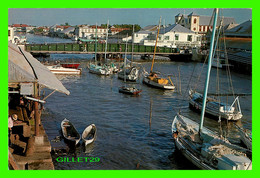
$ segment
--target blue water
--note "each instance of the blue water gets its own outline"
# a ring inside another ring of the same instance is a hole
[[[74,55],[58,54],[49,56],[48,60],[76,60],[80,62],[83,69],[81,76],[58,76],[62,83],[71,93],[69,96],[59,93],[55,93],[47,99],[47,103],[44,105],[45,109],[42,115],[42,122],[50,141],[56,136],[60,136],[60,123],[65,118],[69,119],[74,125],[80,133],[89,125],[93,123],[97,126],[97,140],[85,150],[82,145],[78,146],[75,150],[71,149],[65,154],[53,154],[53,161],[56,169],[67,169],[71,170],[98,169],[132,170],[139,169],[159,170],[172,169],[197,169],[193,165],[186,160],[179,152],[176,152],[173,140],[171,136],[171,124],[174,116],[179,110],[184,115],[189,117],[196,121],[199,121],[199,114],[195,113],[188,108],[187,87],[197,85],[197,91],[203,91],[203,82],[196,81],[200,73],[203,64],[199,63],[165,62],[156,62],[153,68],[166,74],[173,74],[172,80],[177,86],[177,91],[164,91],[148,87],[140,83],[129,83],[127,84],[144,90],[139,97],[132,97],[118,92],[118,87],[124,85],[123,81],[117,79],[117,75],[105,77],[89,73],[86,67],[93,56],[89,55]],[[251,76],[231,72],[235,93],[251,93],[252,87],[252,81]],[[240,101],[243,117],[238,124],[248,129],[252,128],[252,100],[251,96],[242,96]],[[91,163],[59,162],[56,160],[59,156],[72,158],[83,157],[96,157],[101,158],[99,162]],[[233,123],[226,123],[225,121],[221,123],[224,131],[229,128],[226,135],[237,140],[237,132],[233,126]],[[226,71],[219,71],[220,79],[220,90],[227,93]],[[205,126],[218,132],[220,123],[215,120],[205,118]],[[216,81],[217,69],[212,69],[211,81],[209,91],[212,93],[216,91]],[[62,139],[59,143],[51,142],[53,148],[67,149],[67,146]],[[151,62],[142,62],[141,65],[148,71],[151,65]],[[206,71],[204,70],[201,75],[201,81],[204,81]],[[52,91],[46,89],[45,96]],[[231,98],[228,98],[228,103],[232,103]],[[192,72],[195,76],[190,80]]]

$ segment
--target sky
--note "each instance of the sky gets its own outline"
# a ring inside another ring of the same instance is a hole
[[[30,8],[26,9],[20,8],[10,8],[8,11],[8,21],[9,25],[18,23],[19,24],[25,24],[39,26],[49,26],[57,24],[62,24],[69,23],[70,25],[91,24],[106,24],[109,19],[109,24],[138,24],[142,27],[149,25],[154,25],[158,24],[160,16],[162,17],[162,23],[167,25],[168,24],[174,24],[174,17],[179,13],[185,14],[187,15],[193,12],[198,15],[202,15],[211,16],[214,9],[201,9],[195,8],[191,9],[169,8],[148,9],[150,8],[115,9],[110,8],[108,9],[94,8],[90,9],[70,8],[61,8],[57,9],[53,8]],[[227,17],[231,17],[235,18],[236,23],[240,24],[252,18],[252,9],[241,9],[234,8],[230,9],[223,9],[220,13]]]

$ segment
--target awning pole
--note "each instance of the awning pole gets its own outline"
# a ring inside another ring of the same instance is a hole
[[[39,105],[38,101],[34,101],[34,108],[35,116],[34,114],[35,118],[35,136],[39,136],[39,128],[40,120],[39,109]],[[39,99],[39,95],[38,90],[39,92],[38,87],[38,83],[35,83],[34,87],[35,89],[35,98]]]

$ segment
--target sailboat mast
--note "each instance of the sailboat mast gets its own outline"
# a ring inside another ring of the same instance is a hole
[[[106,31],[107,29],[106,39],[105,52],[105,62],[107,62],[106,54],[107,52],[107,44],[108,36],[108,32],[109,20],[108,20],[107,24],[107,28]]]
[[[126,66],[127,52],[127,43],[128,33],[127,36],[126,41],[126,45],[125,49],[126,47],[125,52],[124,65],[124,82],[126,82]]]
[[[216,7],[215,12],[214,21],[212,33],[210,47],[208,63],[208,67],[206,79],[204,90],[203,101],[202,109],[201,114],[201,118],[199,128],[199,132],[201,133],[203,126],[205,111],[207,97],[209,81],[211,68],[213,50],[215,37],[217,21],[218,17],[218,13],[219,9],[217,8]]]
[[[96,22],[96,26],[95,37],[95,66],[97,62],[97,24]]]
[[[130,66],[132,67],[133,58],[134,46],[134,24],[133,26],[132,39],[132,48],[131,61]]]
[[[152,73],[153,69],[154,62],[156,50],[158,40],[159,34],[161,23],[161,17],[160,17],[158,29],[157,34],[155,45],[153,57],[151,68],[150,73]]]

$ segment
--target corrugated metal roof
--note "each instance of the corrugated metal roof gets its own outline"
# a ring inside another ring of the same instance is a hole
[[[56,90],[65,94],[69,95],[70,93],[62,84],[56,77],[52,72],[51,72],[28,52],[24,51],[17,46],[9,42],[8,45],[8,81],[11,82],[36,82],[36,81],[41,85],[50,89]]]
[[[210,19],[213,17],[209,16],[200,16],[199,19],[199,25],[203,25],[207,26],[208,25],[213,25],[213,20]],[[235,23],[235,19],[231,17],[225,17],[224,16],[223,23],[224,26],[232,23]],[[218,18],[218,22],[217,25],[220,25],[221,18]],[[211,24],[210,23],[211,21]]]
[[[252,38],[252,21],[250,20],[247,21],[231,29],[226,31],[226,35],[237,36],[246,36],[250,37],[251,36]]]
[[[161,28],[160,33],[160,34],[164,34],[170,32],[170,31],[173,32],[188,33],[192,33],[192,34],[196,33],[192,31],[187,28],[184,27],[178,24],[174,24],[165,28]]]
[[[157,29],[157,25],[150,25],[148,26],[147,26],[141,29],[141,31],[155,31]]]

